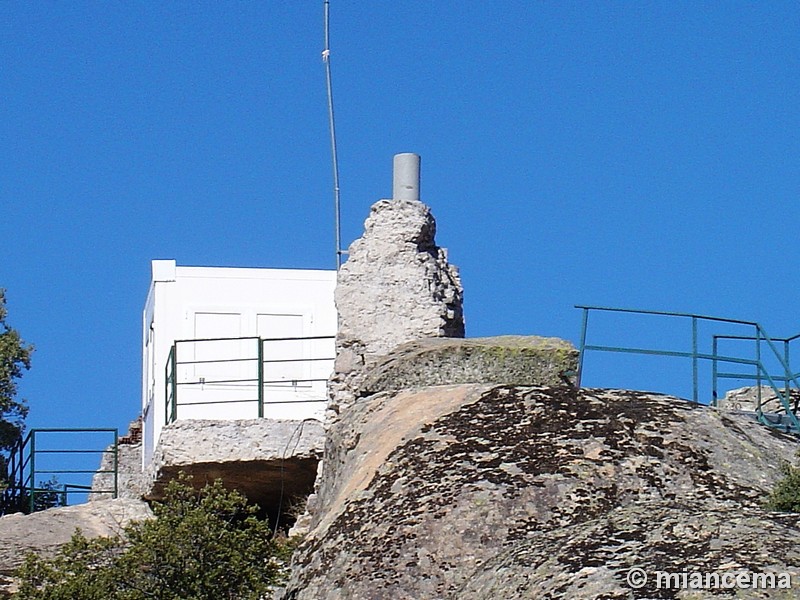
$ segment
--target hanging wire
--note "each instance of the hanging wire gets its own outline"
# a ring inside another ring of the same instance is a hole
[[[340,199],[339,174],[338,160],[335,125],[330,56],[330,40],[329,29],[330,13],[329,0],[324,0],[324,49],[322,53],[322,58],[325,65],[327,92],[329,125],[331,146],[333,173],[333,187],[334,197],[335,221],[336,266],[338,270],[341,266],[343,252],[341,246]]]
[[[276,518],[274,527],[272,531],[272,538],[275,539],[279,529],[285,493],[285,463],[289,454],[289,447],[295,435],[298,434],[297,439],[291,453],[293,457],[302,438],[305,422],[313,419],[306,418],[297,426],[290,436],[284,449],[280,465],[280,491],[278,507],[276,514]]]

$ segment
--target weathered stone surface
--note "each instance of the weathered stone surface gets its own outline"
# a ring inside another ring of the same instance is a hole
[[[400,345],[376,363],[366,374],[357,395],[369,395],[383,391],[402,390],[429,386],[469,383],[486,383],[524,385],[563,385],[569,374],[574,374],[577,369],[578,352],[570,342],[557,338],[546,338],[535,336],[498,336],[486,338],[434,338],[414,341]]]
[[[331,427],[324,466],[325,474],[313,511],[312,529],[296,554],[292,579],[284,595],[286,599],[479,598],[598,598],[693,597],[688,595],[638,595],[624,583],[627,569],[634,565],[670,571],[697,570],[714,564],[715,570],[766,567],[781,569],[798,564],[798,516],[764,515],[760,504],[781,474],[781,463],[795,458],[796,438],[774,432],[747,419],[669,397],[628,391],[477,385],[458,385],[380,394],[359,400]]]
[[[464,335],[462,304],[463,292],[456,268],[448,264],[445,250],[435,245],[436,224],[429,207],[419,201],[381,200],[372,206],[370,216],[366,219],[364,235],[351,244],[348,257],[339,273],[336,294],[336,302],[340,323],[338,335],[340,347],[359,346],[357,354],[381,356],[401,343],[423,337],[460,337]]]
[[[375,357],[384,355],[401,343],[429,337],[464,337],[463,292],[457,269],[448,263],[446,251],[435,244],[435,221],[428,207],[419,201],[399,200],[381,200],[372,206],[370,215],[366,220],[364,234],[350,246],[348,258],[339,271],[335,296],[339,322],[335,373],[331,381],[331,410],[336,411],[353,401],[352,390],[358,387],[359,376]]]
[[[130,444],[118,444],[117,465],[118,469],[117,482],[117,497],[141,500],[144,496],[148,488],[148,480],[142,469],[142,446],[141,442]],[[89,495],[89,502],[108,500],[114,495],[104,490],[114,490],[114,464],[113,447],[109,447],[102,457],[98,472],[92,477],[92,489],[94,493]]]
[[[132,521],[150,518],[152,514],[147,503],[129,499],[113,499],[51,509],[27,515],[19,513],[0,517],[0,586],[12,584],[11,574],[22,564],[27,551],[46,556],[51,555],[62,545],[69,541],[78,527],[86,537],[112,536],[120,533],[126,524]]]
[[[657,572],[664,571],[691,576],[748,573],[776,575],[775,586],[779,584],[778,575],[787,573],[795,589],[738,589],[734,597],[742,599],[796,598],[800,559],[798,516],[769,513],[757,508],[738,513],[727,508],[709,507],[663,502],[644,502],[615,509],[600,518],[563,528],[550,530],[513,543],[511,547],[479,566],[456,596],[462,600],[484,600],[488,598],[505,598],[512,589],[516,598],[602,598],[606,599],[651,598],[686,598],[732,597],[731,589],[665,589],[665,583],[676,588],[673,582],[662,578],[659,583]],[[627,574],[634,568],[643,569],[648,575],[648,583],[635,594],[626,581]],[[710,578],[708,587],[713,588],[714,580]]]
[[[756,411],[759,400],[759,386],[749,386],[728,391],[723,398],[718,401],[718,407],[722,410]],[[760,386],[761,406],[763,412],[780,414],[786,412],[782,403],[773,389],[769,386]],[[790,389],[791,404],[793,409],[800,401],[800,390],[794,389]]]
[[[157,499],[161,497],[163,486],[182,472],[193,476],[196,485],[200,486],[221,477],[227,487],[238,490],[272,514],[279,510],[284,511],[299,498],[304,498],[312,491],[318,463],[322,455],[324,443],[322,424],[315,420],[296,421],[292,420],[255,419],[226,421],[208,420],[178,420],[163,429],[148,472],[149,487],[146,492],[147,499]]]

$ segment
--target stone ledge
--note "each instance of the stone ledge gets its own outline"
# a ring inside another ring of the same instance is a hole
[[[364,396],[386,391],[394,391],[440,385],[474,384],[539,385],[564,385],[566,374],[577,370],[578,352],[570,342],[561,339],[535,336],[498,336],[482,338],[432,338],[401,344],[384,357],[380,358],[366,374],[358,394]]]
[[[306,496],[312,491],[318,464],[324,449],[324,432],[321,422],[314,420],[277,420],[264,418],[248,420],[179,420],[163,429],[151,463],[148,468],[145,496],[148,500],[157,500],[162,497],[164,486],[182,472],[192,476],[196,487],[220,478],[226,487],[236,489],[269,513],[273,523],[279,512],[286,512],[288,504]]]

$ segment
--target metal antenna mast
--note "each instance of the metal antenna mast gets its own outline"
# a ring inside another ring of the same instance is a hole
[[[323,61],[325,65],[327,92],[329,125],[331,145],[333,173],[335,220],[336,265],[338,270],[341,266],[342,260],[340,210],[340,199],[339,174],[333,99],[330,55],[329,30],[330,0],[324,0],[324,49],[322,53]]]

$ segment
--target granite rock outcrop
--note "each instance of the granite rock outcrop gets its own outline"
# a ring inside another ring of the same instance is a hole
[[[323,475],[309,533],[295,555],[293,576],[284,594],[285,600],[362,599],[595,598],[693,598],[727,594],[730,590],[712,590],[698,596],[646,587],[635,591],[625,581],[632,567],[669,571],[736,570],[798,573],[800,516],[765,513],[761,504],[782,473],[781,464],[794,459],[797,439],[755,424],[749,419],[667,396],[620,390],[575,389],[568,386],[510,386],[486,384],[465,384],[380,393],[359,399],[328,433],[339,449],[325,460],[327,477]],[[785,597],[777,590],[766,595],[741,597]]]
[[[14,588],[13,573],[21,565],[27,552],[31,552],[43,556],[52,556],[58,548],[70,540],[78,528],[86,538],[115,536],[121,534],[124,527],[132,521],[137,521],[153,517],[147,502],[130,499],[120,498],[116,499],[99,500],[71,506],[50,509],[28,515],[17,513],[0,517],[0,597]]]

